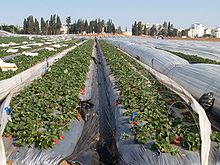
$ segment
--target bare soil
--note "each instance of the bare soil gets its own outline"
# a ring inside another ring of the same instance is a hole
[[[220,42],[220,38],[188,38],[174,37],[169,37],[164,39],[173,40],[186,40],[201,41],[216,42]]]

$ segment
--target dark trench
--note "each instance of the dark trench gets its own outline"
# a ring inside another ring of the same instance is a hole
[[[79,111],[81,115],[85,122],[82,134],[72,154],[65,159],[69,164],[80,165],[118,165],[117,154],[117,149],[115,139],[115,124],[114,115],[111,109],[111,104],[109,98],[108,88],[106,78],[108,78],[106,71],[106,64],[98,41],[96,38],[95,43],[95,57],[92,58],[95,64],[96,68],[96,72],[94,76],[97,85],[93,90],[91,99],[83,101],[80,101],[80,106]]]

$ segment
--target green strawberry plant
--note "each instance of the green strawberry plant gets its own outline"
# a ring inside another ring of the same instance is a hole
[[[201,141],[198,128],[194,126],[190,126],[184,125],[180,119],[175,117],[173,113],[169,108],[173,102],[181,100],[180,98],[161,84],[154,79],[142,66],[129,57],[124,54],[113,46],[108,44],[104,41],[100,41],[101,46],[105,57],[110,67],[112,73],[116,79],[116,84],[119,89],[120,93],[120,97],[118,102],[123,105],[127,112],[126,111],[125,115],[129,115],[133,112],[137,112],[143,125],[134,125],[131,129],[135,136],[135,140],[139,143],[145,144],[149,143],[149,139],[153,139],[153,143],[152,147],[157,149],[159,152],[163,152],[170,153],[174,156],[178,151],[178,147],[175,145],[180,145],[185,148],[192,151],[199,150],[201,146]]]
[[[0,37],[0,44],[5,43],[3,44],[7,44],[11,42],[12,42],[16,43],[20,45],[25,45],[21,43],[25,41],[27,42],[31,42],[30,41],[28,37],[14,37],[10,36],[12,37]],[[13,53],[7,53],[6,50],[10,47],[0,47],[0,58],[1,58],[8,55],[15,54]],[[33,42],[38,42],[38,43],[42,42],[42,40],[41,42],[42,38],[33,38],[32,42],[35,41]],[[39,46],[32,46],[31,50],[32,49],[39,48]],[[20,53],[25,50],[22,49],[19,49],[17,53]]]
[[[204,63],[211,64],[215,64],[219,65],[220,63],[220,62],[207,58],[200,57],[196,55],[191,55],[180,52],[173,51],[159,48],[156,49],[160,49],[166,51],[182,58],[186,60],[190,63]]]
[[[29,57],[24,55],[18,56],[12,59],[7,61],[9,63],[15,63],[17,65],[18,69],[15,71],[1,71],[0,69],[0,80],[3,80],[11,77],[31,67],[39,62],[40,62],[53,55],[56,53],[60,52],[68,47],[60,47],[62,48],[57,49],[57,52],[50,51],[46,50],[41,50],[37,53],[39,53],[39,55],[34,57]],[[65,44],[68,43],[69,43],[69,47],[73,45],[76,41],[74,40],[70,40],[72,41],[64,42]]]
[[[219,150],[220,148],[220,133],[216,131],[213,131],[211,136],[211,140],[217,143],[217,146]]]
[[[75,119],[76,119],[77,113],[76,108],[80,90],[84,88],[86,77],[91,58],[93,41],[91,40],[78,47],[59,60],[53,65],[51,66],[51,70],[40,78],[35,80],[21,91],[18,95],[13,97],[10,104],[12,111],[12,122],[8,122],[7,126],[5,130],[5,135],[9,134],[16,139],[16,146],[25,146],[34,144],[37,148],[44,149],[49,148],[57,144],[59,138],[63,139],[62,134],[69,129],[69,123]]]
[[[8,54],[5,50],[1,49],[0,50],[0,58],[8,55]]]
[[[10,36],[12,37],[0,37],[0,45],[2,43],[6,43],[6,44],[11,42],[20,43],[24,42],[25,41],[29,41],[29,38],[27,37],[14,37]],[[38,41],[38,39],[36,38],[34,38],[34,41]]]

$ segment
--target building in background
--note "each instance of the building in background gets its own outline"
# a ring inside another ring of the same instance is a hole
[[[177,31],[177,37],[181,37],[185,35],[183,34],[185,29],[183,28],[178,28]]]
[[[193,38],[195,37],[195,30],[192,28],[188,29],[186,31],[188,37]]]
[[[213,36],[216,38],[220,38],[220,27],[216,28],[213,32]]]
[[[198,23],[194,24],[192,26],[193,30],[194,28],[194,33],[195,37],[203,37],[205,30],[204,26],[202,24]]]
[[[63,24],[61,28],[60,29],[61,34],[67,34],[68,32],[68,27],[67,26]]]
[[[211,28],[206,28],[204,32],[204,37],[213,37],[213,29]]]
[[[191,28],[188,30],[188,37],[193,38],[203,37],[205,33],[205,28],[202,24],[198,23],[194,23],[196,24],[192,24]]]

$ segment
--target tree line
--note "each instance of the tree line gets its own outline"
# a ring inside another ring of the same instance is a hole
[[[55,14],[50,16],[50,19],[46,20],[42,17],[41,18],[39,22],[36,18],[32,17],[34,16],[29,16],[23,20],[23,29],[19,29],[13,26],[2,26],[2,29],[12,32],[26,34],[30,34],[53,35],[57,35],[62,34],[61,27],[62,29],[62,25],[60,17]],[[106,21],[100,18],[92,20],[82,19],[75,20],[73,24],[70,16],[66,18],[65,26],[66,24],[67,28],[67,33],[70,34],[85,34],[94,33],[98,34],[102,33],[121,34],[123,33],[121,26],[120,26],[116,28],[115,24],[113,22],[111,18]],[[137,36],[141,35],[160,36],[168,37],[171,36],[177,36],[178,30],[174,27],[172,23],[164,21],[165,22],[161,25],[157,25],[155,24],[150,27],[140,21],[135,21],[132,25],[132,35],[136,35]],[[125,32],[127,32],[127,28],[126,27]],[[182,34],[180,35],[186,35],[184,34],[186,33]]]
[[[75,21],[75,22],[71,24],[71,18],[70,16],[66,18],[67,33],[72,34],[78,34],[87,33],[85,34],[92,33],[122,33],[121,27],[116,28],[115,25],[111,19],[108,19],[107,23],[106,21],[102,19],[102,21],[100,18],[98,19],[88,21],[88,20],[79,19]],[[20,32],[20,33],[25,34],[32,34],[53,35],[57,35],[62,34],[60,30],[62,26],[61,20],[59,16],[57,15],[51,15],[50,19],[46,20],[42,17],[39,22],[37,19],[32,16],[29,16],[23,20],[23,28]]]
[[[62,24],[59,16],[54,14],[53,16],[52,14],[49,20],[46,20],[42,17],[40,20],[40,24],[39,21],[37,19],[32,16],[30,16],[24,19],[23,26],[23,31],[22,29],[21,33],[26,34],[34,34],[51,35],[57,35],[61,34],[60,28],[62,27]]]
[[[134,25],[133,23],[132,26],[132,35],[137,35],[135,36],[142,35],[147,35],[147,28],[145,23],[144,25],[141,21],[137,22],[135,21]]]
[[[133,25],[132,23],[132,35],[137,35],[135,36],[144,35],[157,36],[161,36],[170,37],[177,36],[178,31],[175,27],[174,29],[173,23],[172,25],[169,20],[168,24],[165,20],[164,23],[161,25],[157,25],[155,24],[150,27],[147,27],[145,23],[144,25],[140,20],[139,22],[135,21]]]
[[[13,33],[20,33],[20,31],[18,27],[19,26],[9,25],[0,25],[0,30],[2,30]]]
[[[86,20],[80,19],[76,20],[73,24],[70,25],[70,30],[68,31],[72,34],[78,34],[87,33],[85,34],[92,33],[99,33],[97,34],[104,33],[122,33],[121,27],[116,28],[112,20],[110,18],[106,23],[103,19],[101,20],[100,18],[98,19],[88,21],[86,18]],[[67,20],[67,26],[69,22]]]

